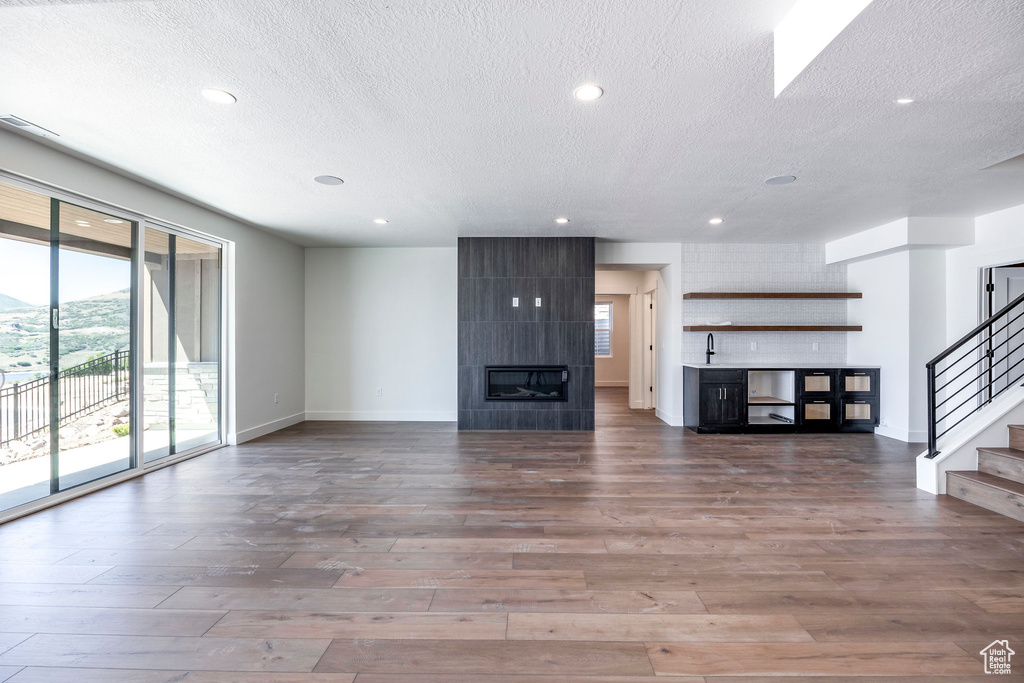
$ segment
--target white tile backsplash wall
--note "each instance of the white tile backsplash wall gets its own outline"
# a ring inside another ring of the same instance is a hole
[[[683,244],[682,292],[847,292],[846,265],[826,265],[824,244]],[[732,332],[725,329],[715,333],[716,354],[711,362],[726,364],[766,363],[841,364],[846,363],[847,333],[759,332]],[[841,325],[847,323],[847,302],[843,300],[768,300],[683,300],[683,325],[700,325],[730,321],[734,324],[792,324]],[[686,362],[703,362],[707,333],[686,332],[683,336],[683,357]],[[756,343],[756,350],[751,350],[751,343]]]

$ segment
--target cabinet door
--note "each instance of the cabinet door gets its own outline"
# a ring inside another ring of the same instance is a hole
[[[723,424],[724,413],[723,410],[723,385],[717,384],[701,383],[701,408],[700,422],[702,426]]]
[[[745,422],[745,392],[743,384],[731,383],[703,383],[701,387],[701,426],[739,426]]]
[[[821,397],[832,396],[836,389],[836,371],[828,369],[818,370],[814,369],[798,370],[798,393],[803,396],[810,396]]]
[[[877,397],[862,398],[858,397],[844,397],[841,402],[841,431],[873,431],[878,422],[878,412],[879,402]]]
[[[870,397],[877,396],[879,392],[878,385],[879,371],[875,369],[845,369],[840,372],[840,391],[847,397]]]
[[[806,398],[798,402],[799,413],[798,418],[799,424],[803,427],[810,430],[833,428],[839,424],[839,412],[837,402],[829,398],[824,399]]]
[[[742,384],[728,384],[723,386],[722,413],[722,424],[735,425],[741,425],[746,423],[746,392]]]

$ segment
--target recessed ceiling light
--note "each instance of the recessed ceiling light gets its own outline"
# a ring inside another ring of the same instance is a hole
[[[709,220],[709,224],[714,225],[719,225],[723,223],[724,221],[725,220],[719,217],[716,217]]]
[[[566,224],[570,222],[568,218],[563,217],[555,218],[555,222],[559,224]]]
[[[782,175],[769,178],[765,180],[765,184],[770,185],[783,185],[788,184],[794,182],[797,178],[791,175]]]
[[[314,178],[315,182],[325,185],[330,185],[334,186],[341,185],[345,182],[340,178],[335,176],[327,175],[321,175]]]
[[[904,105],[913,103],[916,100],[909,98],[901,98],[894,100],[899,104]]]
[[[211,102],[219,104],[233,104],[237,102],[237,98],[230,93],[223,90],[211,88],[204,88],[201,92],[204,98]]]
[[[121,224],[125,221],[123,221],[119,219],[104,219],[105,224],[106,223],[115,224]]]
[[[584,84],[574,90],[574,95],[578,100],[585,101],[592,101],[601,97],[604,91],[601,87],[595,84]]]
[[[389,220],[381,218],[377,218],[373,220],[374,223],[380,225],[384,225],[388,224]]]

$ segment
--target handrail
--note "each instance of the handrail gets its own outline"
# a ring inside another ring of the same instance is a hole
[[[980,324],[969,333],[956,342],[929,362],[926,367],[935,365],[949,356],[968,341],[991,325],[1010,310],[1024,301],[1024,294],[1022,294],[990,317],[990,318]]]
[[[1007,304],[926,364],[928,424],[928,449],[925,457],[933,458],[939,455],[936,441],[1024,377],[1024,370],[1015,377],[1010,374],[1024,359],[1019,359],[1011,364],[1011,357],[1024,350],[1024,343],[1011,349],[1009,341],[1021,333],[1020,329],[1011,333],[1009,328],[1024,315],[1024,309],[1011,318],[1010,313],[1024,302],[1024,293]],[[980,375],[965,381],[963,385],[942,397],[944,391],[985,360]],[[970,388],[977,389],[958,405],[940,415],[939,410],[955,396]],[[956,360],[947,363],[940,371],[938,365],[980,337],[979,341]],[[956,375],[937,388],[937,378],[956,368]],[[958,412],[974,399],[980,397],[978,405],[965,412]],[[978,358],[965,367],[957,365],[973,356],[977,352]],[[1002,363],[1007,367],[994,377],[993,372],[999,370]],[[996,336],[1005,334],[1006,338],[999,341]],[[949,421],[955,417],[955,422],[950,425]],[[997,330],[993,328],[1004,322]]]

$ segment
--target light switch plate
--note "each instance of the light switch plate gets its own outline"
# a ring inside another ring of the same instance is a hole
[[[519,307],[519,298],[517,297],[513,297],[512,300],[512,306],[515,307]]]
[[[542,301],[540,297],[537,297],[535,300],[535,306],[537,307],[541,307],[542,303]]]

